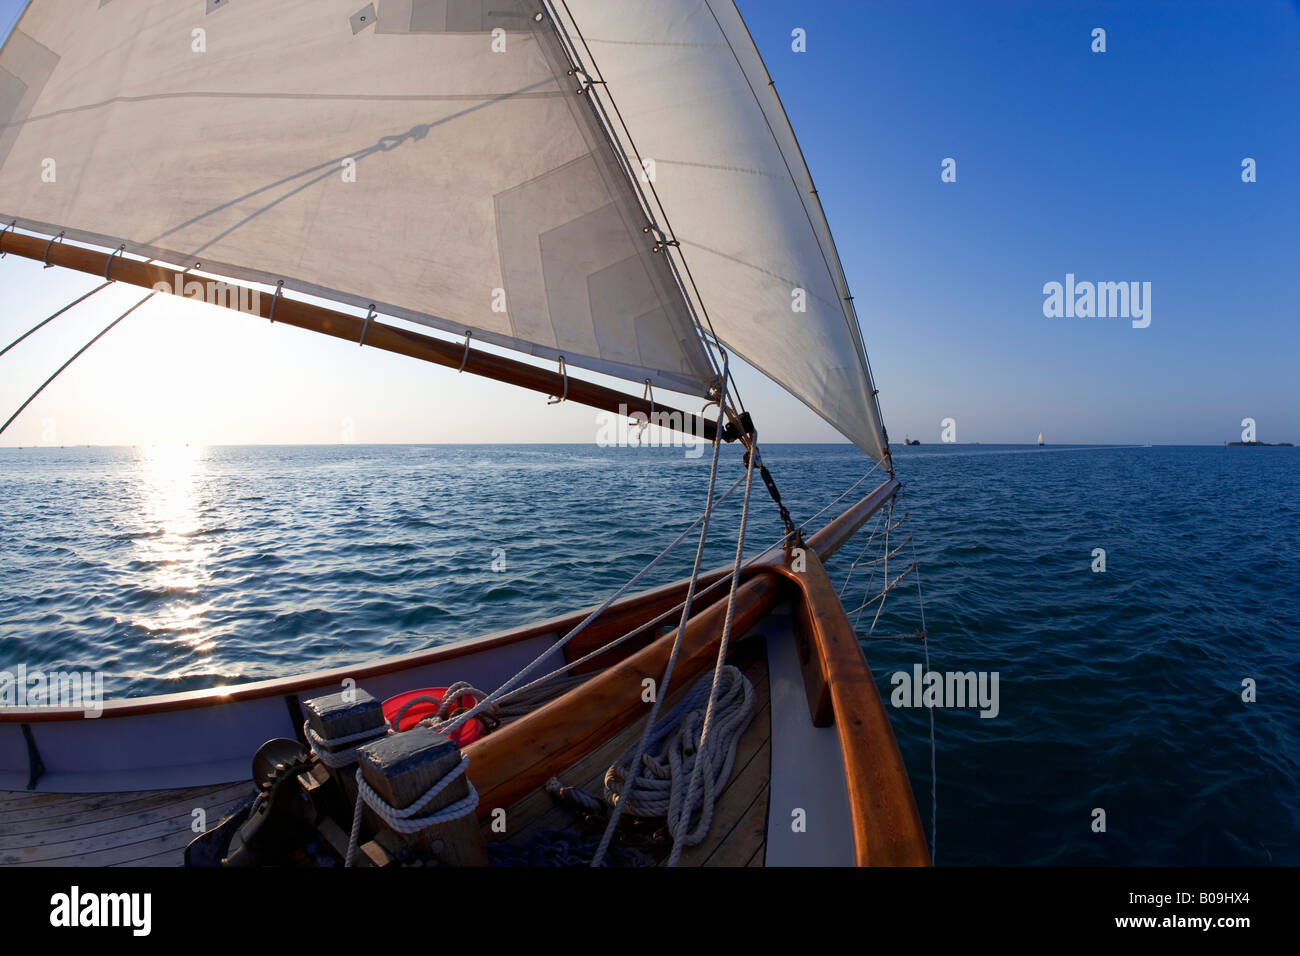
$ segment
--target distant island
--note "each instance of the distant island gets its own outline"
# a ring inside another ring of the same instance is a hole
[[[1225,442],[1225,446],[1244,446],[1267,447],[1295,447],[1292,443],[1288,442],[1268,443],[1257,441],[1233,441],[1229,442]]]

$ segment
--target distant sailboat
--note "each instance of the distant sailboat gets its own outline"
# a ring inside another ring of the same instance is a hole
[[[1044,441],[1044,437],[1041,431],[1038,436],[1037,443],[1039,447],[1043,447],[1045,443]]]

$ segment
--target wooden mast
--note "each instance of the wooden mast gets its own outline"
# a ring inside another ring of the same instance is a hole
[[[251,287],[229,280],[206,279],[163,265],[30,235],[8,232],[0,236],[0,251],[149,289],[159,284],[176,289],[176,283],[221,281],[232,291],[216,304],[239,312],[238,302],[256,303],[255,313],[269,319],[274,301],[274,321],[460,370],[477,375],[615,413],[654,415],[654,423],[712,442],[718,429],[717,421],[640,397],[491,353],[462,345],[298,300],[259,293],[256,297],[238,295],[240,289],[252,291]]]

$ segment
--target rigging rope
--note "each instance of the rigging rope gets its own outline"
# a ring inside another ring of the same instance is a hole
[[[156,294],[151,291],[115,319],[84,345],[56,371],[46,379],[10,417],[0,429],[1,435],[13,422],[49,384],[82,354],[119,323]]]
[[[687,792],[686,807],[692,807],[698,795],[702,774],[707,781],[710,750],[709,737],[716,720],[715,715],[732,628],[741,567],[743,562],[745,532],[749,513],[752,480],[757,450],[756,432],[751,432],[751,444],[746,456],[745,492],[741,512],[736,555],[716,664],[698,745],[699,758],[693,767]],[[689,815],[679,819],[673,830],[673,848],[667,861],[669,866],[676,866],[686,841],[706,832],[711,819],[712,807],[711,791],[706,791],[707,800],[700,827],[693,831],[689,830]],[[720,732],[725,734],[731,723],[726,722]]]
[[[847,489],[831,502],[826,505],[810,518],[799,525],[800,532],[810,523],[815,520],[848,495],[872,474],[881,467],[879,463],[873,463],[872,467]]]
[[[601,78],[586,85],[586,99],[599,125],[637,196],[648,223],[644,231],[659,233],[653,251],[659,252],[670,246],[679,247],[665,208],[657,192],[653,177],[643,177],[645,162],[617,105]],[[706,347],[704,353],[715,374],[719,376],[718,393],[730,392],[734,406],[743,414],[745,406],[736,382],[727,367],[727,354],[716,334],[696,281],[684,256],[675,257],[664,251],[665,259],[686,304],[693,323],[704,345],[711,341],[723,358],[721,371],[712,352]],[[553,0],[544,0],[548,19],[560,43],[560,47],[573,72],[589,80],[593,70],[600,76],[600,70],[593,53],[565,0],[559,0],[590,62],[591,70],[585,64],[567,26],[557,14]],[[627,144],[626,149],[614,126],[614,118],[621,127]],[[655,207],[664,225],[661,229],[655,221]],[[605,87],[600,95],[595,92],[595,84]],[[605,108],[606,99],[613,115]]]
[[[871,533],[850,566],[844,582],[836,594],[842,599],[856,569],[862,561],[871,544],[880,533],[880,525],[883,514],[876,516]],[[866,583],[870,583],[871,577]]]
[[[889,549],[889,536],[891,529],[889,522],[892,518],[895,499],[891,499],[888,508],[888,514],[884,530],[884,545],[883,578],[886,582],[885,587],[877,597],[865,602],[858,610],[859,612],[875,600],[879,599],[881,603],[878,607],[868,632],[868,637],[873,634],[881,612],[884,606],[886,598],[890,589],[897,581],[889,582],[889,565],[888,561]]]
[[[752,455],[757,458],[760,475],[772,499],[776,504],[791,547],[802,547],[802,539],[800,530],[793,523],[790,513],[782,501],[780,493],[770,472],[762,462],[755,442],[751,451]]]
[[[106,281],[63,307],[24,333],[0,350],[0,357],[30,336],[61,315],[105,288],[112,285],[115,281]]]
[[[660,686],[652,703],[651,710],[630,763],[632,774],[627,787],[634,787],[661,703],[667,695],[683,636],[689,618],[706,542],[710,517],[717,504],[713,499],[722,442],[722,429],[718,428],[714,436],[709,480],[706,495],[706,506],[701,522],[701,531],[686,596],[682,604],[682,613]],[[616,803],[591,863],[593,867],[600,865],[608,849],[623,810],[621,803]],[[725,373],[729,357],[723,352],[724,372],[718,403],[721,411],[726,405],[727,379]]]
[[[937,782],[935,725],[934,708],[929,706],[930,744],[931,770],[931,837],[930,844],[932,865],[936,862],[937,820]],[[930,673],[930,659],[928,649],[928,630],[926,625],[924,603],[921,585],[921,580],[915,546],[913,542],[913,567],[917,569],[916,576],[921,622],[921,633],[925,659],[926,672]]]
[[[478,714],[486,707],[516,688],[516,683],[533,670],[544,660],[562,648],[595,620],[684,540],[704,516],[695,519],[664,549],[653,559],[562,638],[547,648],[542,653],[484,699],[452,720],[443,732],[448,732]],[[732,493],[740,484],[741,478],[737,480],[719,499],[718,504]],[[539,681],[535,681],[524,687],[534,687]]]

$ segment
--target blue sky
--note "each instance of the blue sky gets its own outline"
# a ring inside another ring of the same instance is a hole
[[[955,418],[960,441],[1030,441],[1042,430],[1052,442],[1216,443],[1239,436],[1243,416],[1256,419],[1261,440],[1300,440],[1300,301],[1300,6],[1284,0],[1218,2],[887,2],[740,0],[740,6],[792,118],[826,208],[856,299],[890,437],[938,441],[941,419]],[[52,421],[60,443],[338,441],[345,421],[358,441],[592,441],[593,413],[575,406],[547,406],[543,397],[293,330],[194,306],[135,315],[76,363],[0,440],[4,444],[37,444]],[[0,421],[80,344],[133,300],[131,290],[114,288],[0,360]],[[1151,325],[1137,330],[1125,319],[1045,318],[1042,287],[1069,274],[1081,280],[1151,282]],[[5,342],[96,282],[88,277],[41,275],[40,266],[10,258],[0,263],[0,336]],[[834,433],[795,401],[750,373],[740,383],[766,441],[835,440]],[[8,28],[21,3],[0,0],[0,28]],[[1256,159],[1258,182],[1240,181],[1244,157]],[[955,158],[957,182],[940,182],[940,163]],[[1106,29],[1106,53],[1090,51],[1096,27]],[[790,49],[793,29],[806,30],[807,52]]]

